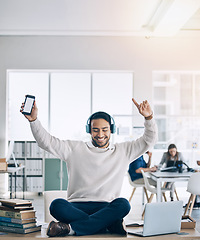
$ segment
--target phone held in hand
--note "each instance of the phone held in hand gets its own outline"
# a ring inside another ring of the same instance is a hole
[[[24,103],[24,108],[22,112],[22,114],[27,115],[31,115],[31,112],[34,104],[35,98],[35,96],[30,95],[26,95]]]

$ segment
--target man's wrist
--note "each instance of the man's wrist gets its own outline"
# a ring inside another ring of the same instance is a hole
[[[29,122],[33,122],[38,118],[34,118],[36,119],[29,120]]]
[[[145,120],[151,120],[153,117],[153,111],[152,114],[146,117],[145,116]]]

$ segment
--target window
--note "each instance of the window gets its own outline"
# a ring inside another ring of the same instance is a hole
[[[86,121],[90,113],[91,89],[91,79],[89,73],[52,73],[51,76],[50,106],[50,127],[51,133],[59,138],[64,139],[83,139],[85,136],[85,129]]]
[[[48,128],[48,113],[49,105],[48,101],[49,87],[49,74],[44,72],[8,72],[8,104],[9,108],[8,115],[8,132],[9,140],[31,140],[33,139],[31,131],[29,125],[28,121],[20,113],[20,107],[25,98],[25,95],[28,94],[37,96],[36,98],[36,102],[39,107],[39,111],[38,116],[42,123],[45,128]]]
[[[129,72],[107,72],[75,71],[21,71],[8,71],[8,94],[9,107],[8,111],[9,119],[8,129],[9,127],[8,139],[19,140],[33,140],[28,121],[19,112],[20,106],[24,100],[25,94],[35,95],[37,104],[39,111],[38,117],[44,127],[54,135],[62,139],[87,140],[91,137],[85,131],[85,126],[88,118],[93,112],[103,110],[114,116],[128,115],[132,116],[132,103],[131,101],[133,89],[133,73]],[[123,119],[123,125],[130,127],[131,122],[130,117],[124,123]]]
[[[200,156],[200,141],[199,137],[200,131],[200,111],[199,107],[200,101],[199,93],[200,87],[200,72],[153,72],[153,86],[154,92],[153,99],[154,111],[156,119],[158,126],[159,139],[157,144],[154,148],[159,149],[163,152],[163,149],[167,149],[167,148],[170,143],[174,143],[177,145],[178,151],[183,152],[186,161],[191,167],[196,165],[196,161]]]
[[[111,115],[118,114],[131,114],[132,112],[132,87],[133,77],[132,73],[94,73],[93,76],[93,109],[94,113],[96,111],[103,110],[111,114]]]

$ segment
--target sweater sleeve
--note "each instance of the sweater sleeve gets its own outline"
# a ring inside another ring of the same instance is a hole
[[[145,120],[145,121],[144,125],[145,129],[143,136],[137,139],[136,141],[128,142],[121,143],[125,149],[127,156],[130,162],[134,160],[142,155],[147,151],[154,146],[157,141],[158,137],[158,132],[156,123],[154,119],[150,119],[152,120]]]
[[[164,167],[163,166],[164,164],[167,165],[166,162],[167,164],[167,154],[165,151],[165,154],[164,152],[161,160],[158,166],[158,168]]]
[[[71,141],[64,141],[57,138],[49,134],[43,127],[38,119],[34,120],[36,121],[30,122],[30,124],[32,133],[35,139],[39,146],[40,147],[46,151],[50,152],[50,153],[59,158],[64,160],[67,159],[72,149]]]

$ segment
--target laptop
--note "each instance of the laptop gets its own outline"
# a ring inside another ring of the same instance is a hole
[[[172,161],[174,160],[169,160],[167,163],[167,167],[176,166],[178,168],[183,165],[183,161],[182,160]]]
[[[176,161],[172,160],[168,160],[167,163],[167,167],[177,166],[176,165]]]
[[[167,167],[159,169],[163,172],[165,171],[168,172],[178,172],[178,171],[182,172],[183,161],[181,160],[176,161],[170,160],[167,162]]]
[[[163,172],[177,172],[178,170],[176,166],[169,166],[171,167],[161,168],[160,171]]]
[[[177,233],[180,231],[181,227],[181,222],[183,210],[183,202],[181,201],[173,201],[171,202],[149,203],[146,204],[145,207],[144,224],[143,229],[144,230],[139,232],[134,229],[130,229],[128,230],[128,234],[144,237],[149,236]]]

